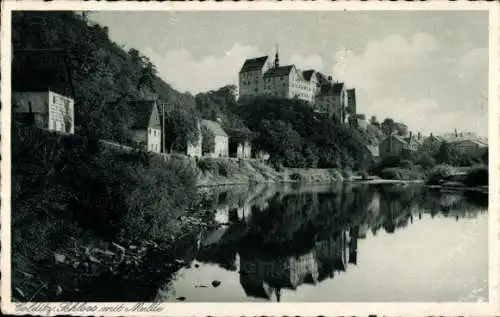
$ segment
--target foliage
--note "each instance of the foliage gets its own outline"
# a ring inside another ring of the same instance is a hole
[[[388,168],[394,167],[398,167],[401,161],[401,156],[391,155],[389,156],[383,157],[381,161],[372,168],[372,172],[376,174],[379,174],[383,169]]]
[[[487,186],[489,182],[489,177],[488,166],[483,165],[479,165],[472,168],[468,171],[466,175],[465,184],[470,187],[479,186]]]
[[[353,178],[353,174],[351,170],[347,168],[342,170],[342,175],[343,179],[347,180],[351,180]]]
[[[215,121],[220,118],[224,127],[229,128],[246,130],[247,129],[240,118],[234,113],[238,106],[236,98],[236,86],[232,85],[227,85],[217,90],[213,90],[208,92],[199,93],[195,96],[196,106],[202,118],[205,119]]]
[[[422,151],[419,151],[415,156],[414,160],[413,160],[415,164],[421,165],[422,167],[427,169],[430,168],[434,167],[437,164],[436,161],[433,156],[432,156],[426,152]]]
[[[202,144],[202,153],[213,153],[215,150],[215,137],[212,131],[205,126],[203,125],[201,126]]]
[[[397,122],[395,121],[391,118],[386,118],[380,125],[381,130],[382,130],[385,135],[389,135],[393,133],[397,133],[397,135],[401,136],[405,136],[408,132],[408,126],[403,123]],[[373,121],[371,122],[376,123],[376,118],[372,117]]]
[[[370,124],[373,126],[378,127],[376,128],[380,128],[381,125],[380,122],[379,123],[376,116],[371,116],[370,120]]]
[[[216,159],[204,157],[205,158],[200,158],[197,162],[198,168],[203,172],[209,171],[212,172],[217,172],[218,170],[218,164]]]
[[[436,154],[436,159],[437,163],[442,164],[459,165],[459,160],[460,154],[457,149],[447,142],[442,142]]]
[[[253,142],[253,147],[257,150],[267,150],[271,155],[270,160],[275,166],[282,165],[289,167],[309,167],[330,168],[345,167],[356,168],[364,160],[369,160],[365,144],[374,137],[359,130],[355,127],[335,122],[334,120],[317,116],[306,102],[296,99],[289,100],[277,98],[262,97],[245,101],[235,109],[234,113],[238,115],[246,126],[260,135]]]
[[[412,161],[408,160],[401,160],[398,165],[402,168],[405,169],[413,169],[414,167],[414,165]]]
[[[488,165],[489,159],[489,150],[487,147],[486,149],[482,155],[481,156],[482,163]]]
[[[199,141],[201,132],[199,128],[199,121],[194,112],[183,108],[175,108],[165,113],[165,145],[170,154],[174,150],[184,151],[187,145],[188,144],[197,145]]]
[[[36,276],[42,274],[43,262],[52,261],[54,251],[71,248],[75,238],[82,239],[86,237],[91,240],[103,239],[111,242],[154,240],[158,242],[170,242],[172,237],[184,229],[177,220],[195,193],[196,172],[188,162],[172,159],[165,162],[142,151],[122,152],[101,146],[95,139],[77,136],[63,136],[31,128],[21,128],[14,125],[12,135],[12,247],[14,286],[23,280],[21,272],[26,272]]]
[[[407,135],[408,131],[408,126],[402,123],[395,123],[395,129],[398,135],[403,136]]]
[[[427,177],[427,183],[430,184],[439,184],[440,180],[455,174],[457,172],[455,168],[449,165],[445,164],[435,166],[428,174]]]
[[[360,172],[361,179],[363,180],[367,180],[369,178],[369,174],[365,171],[364,170]]]
[[[381,124],[381,128],[383,132],[387,135],[389,135],[396,131],[395,121],[394,120],[390,118],[386,118]]]
[[[420,179],[424,176],[414,170],[396,167],[392,167],[394,168],[386,168],[382,170],[381,174],[382,178],[386,179],[399,180],[413,180]]]

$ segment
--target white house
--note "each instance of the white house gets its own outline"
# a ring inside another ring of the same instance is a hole
[[[131,111],[133,112],[133,122],[130,128],[133,142],[147,150],[147,151],[159,153],[161,152],[161,126],[159,113],[157,103],[156,105],[157,100],[139,100],[137,101],[132,101],[129,103]]]
[[[222,128],[218,122],[209,120],[202,120],[201,124],[205,127],[210,131],[211,131],[214,136],[215,145],[214,147],[214,151],[210,153],[204,153],[204,155],[214,157],[228,157],[229,151],[229,139],[227,134]]]
[[[73,134],[75,126],[74,123],[74,100],[70,98],[49,90],[45,91],[31,92],[12,92],[12,111],[16,120],[26,123],[28,122],[42,129],[68,134]]]

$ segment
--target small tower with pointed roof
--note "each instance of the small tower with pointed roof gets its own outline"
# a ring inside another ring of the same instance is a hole
[[[279,56],[278,45],[276,45],[276,51],[274,63],[274,67],[277,68],[279,67]]]

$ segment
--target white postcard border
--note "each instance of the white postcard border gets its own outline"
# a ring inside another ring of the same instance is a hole
[[[500,10],[497,2],[451,2],[441,1],[423,2],[330,2],[324,1],[306,2],[157,2],[80,2],[62,0],[50,2],[32,1],[2,1],[1,56],[2,75],[1,90],[2,109],[1,114],[1,155],[1,274],[1,306],[3,314],[22,315],[30,314],[37,315],[91,315],[114,316],[134,315],[205,316],[281,315],[296,316],[341,315],[390,315],[427,316],[431,315],[450,316],[492,316],[500,314],[499,300],[500,262],[499,244],[500,232],[499,194],[500,166],[499,91],[499,24]],[[489,162],[494,168],[490,168],[489,223],[489,302],[484,303],[313,303],[165,303],[133,310],[135,303],[87,303],[81,312],[68,310],[67,303],[36,303],[29,312],[17,310],[11,301],[10,214],[10,105],[11,91],[10,74],[11,46],[10,39],[12,10],[76,10],[80,11],[111,10],[143,11],[170,10],[190,11],[195,10],[218,11],[229,10],[290,10],[296,11],[345,10],[363,11],[386,10],[489,10],[490,23],[489,86]],[[105,306],[117,308],[116,312],[102,312]]]

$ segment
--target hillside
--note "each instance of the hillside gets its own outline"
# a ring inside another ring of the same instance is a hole
[[[366,130],[317,116],[308,103],[299,100],[264,97],[249,100],[241,104],[236,101],[235,87],[227,86],[215,91],[197,94],[195,98],[198,109],[203,118],[214,120],[219,117],[224,127],[232,128],[249,129],[257,134],[252,143],[255,149],[269,152],[272,163],[288,167],[359,168],[369,164],[370,158],[365,145],[377,145],[383,134],[378,126],[368,125]]]
[[[315,116],[310,106],[301,101],[270,98],[260,98],[240,106],[236,101],[234,86],[226,86],[214,91],[193,95],[178,92],[159,77],[154,64],[136,49],[125,50],[109,38],[107,28],[86,20],[84,16],[69,12],[14,12],[13,17],[13,43],[15,51],[13,65],[13,90],[49,89],[74,96],[76,102],[75,121],[77,134],[90,137],[113,140],[125,144],[129,138],[128,128],[135,117],[127,101],[135,99],[156,96],[174,107],[167,115],[167,127],[184,126],[182,131],[168,131],[167,149],[178,149],[187,141],[195,138],[195,117],[213,120],[222,119],[223,127],[257,132],[254,141],[254,149],[268,151],[275,166],[335,168],[361,168],[370,163],[365,144],[374,144],[379,137],[378,128],[371,126],[368,132]]]
[[[126,138],[126,127],[133,116],[126,101],[157,94],[161,100],[190,111],[195,109],[195,101],[193,95],[178,92],[158,77],[155,67],[148,58],[135,49],[127,51],[109,39],[108,28],[88,21],[83,17],[72,12],[13,12],[12,23],[12,40],[14,52],[13,69],[13,90],[46,89],[74,95],[76,103],[75,121],[78,133],[121,141]],[[67,85],[68,79],[73,83],[74,88]],[[53,51],[61,49],[61,53]]]

